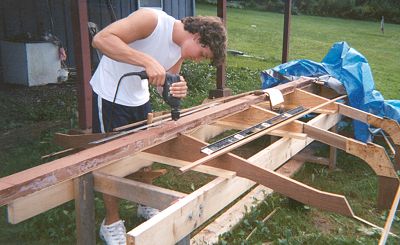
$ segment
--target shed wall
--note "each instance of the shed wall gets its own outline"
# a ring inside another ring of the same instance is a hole
[[[61,40],[62,44],[67,49],[67,60],[66,64],[70,67],[74,67],[75,65],[73,50],[73,36],[71,18],[71,0],[0,0],[0,40],[23,40],[27,38],[38,39],[46,32],[51,33]],[[107,0],[88,0],[88,11],[89,21],[96,23],[100,29],[111,23],[111,16],[107,6]],[[195,14],[195,0],[163,0],[164,11],[178,19],[187,16],[191,16]],[[138,0],[108,0],[112,3],[117,19],[125,17],[138,8]]]

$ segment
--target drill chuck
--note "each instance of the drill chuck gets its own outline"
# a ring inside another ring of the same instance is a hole
[[[177,108],[175,107],[171,109],[171,116],[172,120],[177,121],[180,117],[180,113],[179,108]]]

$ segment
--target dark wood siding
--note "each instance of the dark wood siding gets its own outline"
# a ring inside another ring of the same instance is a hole
[[[68,57],[67,62],[67,66],[74,67],[73,40],[73,36],[71,20],[71,0],[0,0],[0,40],[17,38],[21,39],[29,35],[33,38],[38,39],[41,35],[47,31],[59,38],[66,49]],[[96,23],[100,29],[111,23],[111,19],[109,11],[106,4],[107,0],[88,0],[88,11],[89,21]],[[163,0],[164,11],[178,19],[187,16],[194,15],[195,0]],[[113,3],[113,8],[117,18],[118,19],[125,17],[138,8],[137,0],[108,0]]]

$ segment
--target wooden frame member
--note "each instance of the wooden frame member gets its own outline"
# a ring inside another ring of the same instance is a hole
[[[226,116],[242,111],[259,102],[265,101],[265,94],[248,94],[226,102],[217,106],[208,108],[190,115],[189,117],[183,117],[178,121],[174,122],[170,121],[163,124],[150,130],[137,132],[133,135],[128,135],[82,151],[72,155],[58,159],[6,177],[0,178],[0,205],[5,205],[20,197],[23,197],[36,192],[72,179],[108,165],[116,161],[130,156],[145,149],[169,140],[177,136],[182,133],[189,132],[203,125],[206,125]],[[310,80],[303,79],[275,87],[284,94],[291,93],[297,88],[305,87],[311,84]]]

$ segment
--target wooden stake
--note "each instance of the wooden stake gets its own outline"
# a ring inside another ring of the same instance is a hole
[[[70,148],[60,151],[51,153],[47,155],[42,156],[41,159],[44,159],[60,155],[64,153],[66,153],[70,152],[74,150],[76,150],[76,148]]]
[[[147,124],[149,124],[153,123],[154,114],[152,113],[148,113],[147,118]]]

